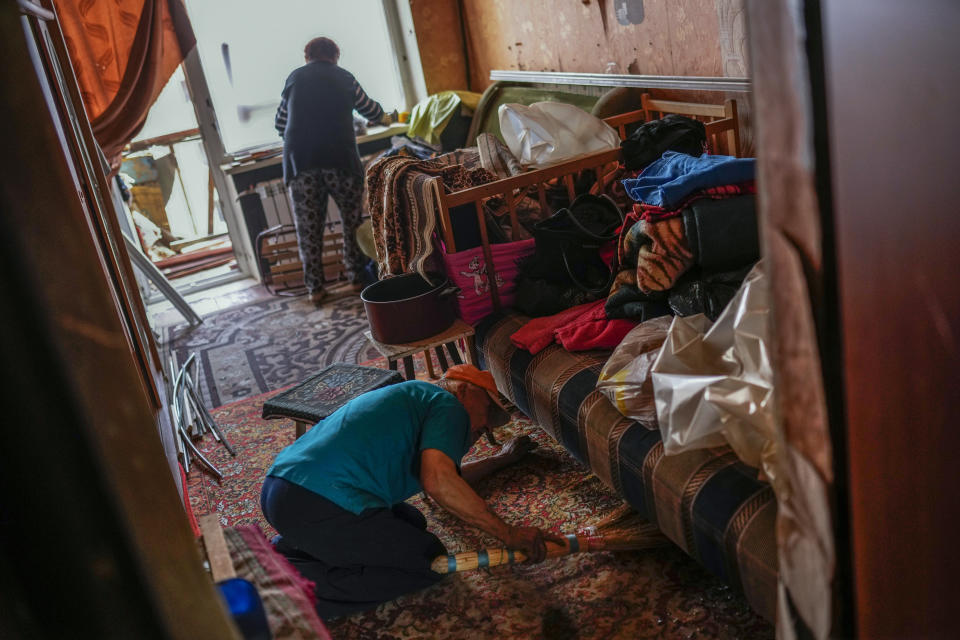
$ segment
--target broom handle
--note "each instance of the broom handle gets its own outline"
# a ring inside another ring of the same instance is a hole
[[[435,573],[444,574],[525,562],[527,558],[526,554],[520,551],[498,548],[439,556],[431,563],[431,568]],[[547,557],[557,557],[580,551],[586,551],[590,548],[589,543],[590,537],[570,534],[564,536],[566,542],[562,545],[546,541]]]

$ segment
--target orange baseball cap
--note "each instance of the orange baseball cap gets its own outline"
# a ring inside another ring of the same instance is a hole
[[[490,398],[492,403],[488,417],[488,427],[492,428],[497,427],[509,422],[511,418],[502,401],[493,376],[489,371],[483,371],[470,364],[462,364],[449,367],[443,376],[449,379],[466,381],[482,388]]]

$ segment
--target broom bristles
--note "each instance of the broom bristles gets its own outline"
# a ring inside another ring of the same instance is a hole
[[[646,521],[628,505],[623,505],[599,520],[597,524],[585,528],[576,534],[576,541],[570,540],[573,536],[566,536],[567,540],[564,546],[547,542],[548,557],[557,557],[577,551],[635,551],[662,547],[670,544],[670,540],[654,525]],[[468,552],[435,558],[431,568],[438,573],[448,573],[524,562],[527,558],[522,552],[503,549],[485,549],[478,552]]]

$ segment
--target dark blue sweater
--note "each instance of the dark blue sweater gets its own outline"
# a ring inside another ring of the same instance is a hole
[[[367,96],[351,73],[332,63],[320,61],[313,61],[293,71],[287,78],[275,119],[275,126],[284,140],[283,159],[284,180],[287,184],[302,171],[320,168],[337,168],[358,174],[363,172],[357,148],[352,113],[354,109],[370,121],[379,120],[383,114],[381,106]]]

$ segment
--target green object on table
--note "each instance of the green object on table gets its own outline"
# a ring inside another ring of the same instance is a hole
[[[450,119],[459,108],[461,103],[461,98],[455,91],[444,91],[430,96],[413,107],[410,117],[408,136],[421,138],[430,144],[436,144]]]
[[[363,222],[356,230],[356,240],[363,254],[373,260],[377,260],[376,249],[373,236],[372,224],[369,219]]]

